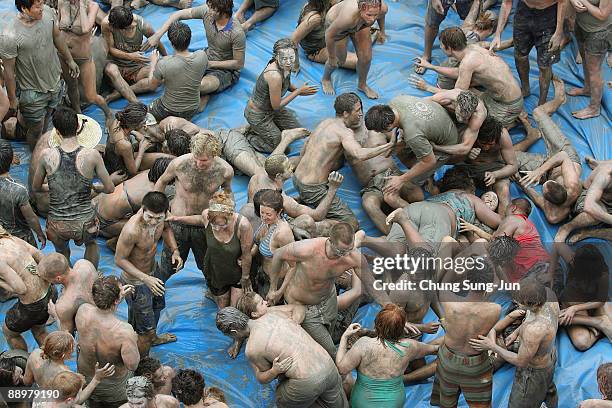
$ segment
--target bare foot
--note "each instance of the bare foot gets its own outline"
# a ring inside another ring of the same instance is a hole
[[[585,108],[581,110],[573,112],[572,113],[572,114],[575,118],[583,120],[599,116],[600,114],[600,107],[594,107],[590,105]]]
[[[581,65],[583,62],[582,57],[580,53],[577,53],[575,60],[576,64]]]
[[[565,86],[564,82],[559,77],[555,76],[553,76],[552,80],[554,88],[555,94],[555,99],[559,99],[559,104],[561,105],[565,103],[566,101]]]
[[[362,91],[369,99],[378,99],[379,97],[378,93],[372,89],[367,85],[362,85],[364,86],[358,86],[358,90]]]
[[[590,90],[589,90],[585,88],[573,88],[568,91],[567,92],[568,95],[573,96],[590,96]]]
[[[177,8],[182,9],[184,9],[191,8],[193,1],[194,0],[180,0],[178,3]]]
[[[335,91],[332,83],[331,80],[323,79],[322,81],[322,85],[323,93],[327,95],[335,95]]]
[[[354,236],[354,247],[356,248],[360,248],[362,243],[366,236],[365,231],[361,230],[360,230],[356,232]]]
[[[585,161],[587,164],[591,169],[595,169],[599,164],[599,162],[592,157],[590,156],[585,156]]]
[[[177,339],[176,335],[169,333],[165,333],[158,335],[152,343],[152,346],[156,346],[177,341]]]
[[[281,138],[286,138],[292,142],[297,140],[302,139],[310,135],[311,132],[308,129],[304,128],[296,128],[292,129],[289,129],[282,131]]]

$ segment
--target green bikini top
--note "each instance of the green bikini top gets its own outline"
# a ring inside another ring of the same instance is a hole
[[[393,343],[385,339],[384,341],[386,345],[387,345],[401,357],[403,357],[405,356],[405,352],[401,350]],[[408,343],[397,342],[399,343],[396,343],[404,347],[408,347],[411,345]]]

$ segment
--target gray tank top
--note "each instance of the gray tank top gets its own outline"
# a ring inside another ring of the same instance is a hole
[[[258,108],[262,111],[273,111],[270,100],[270,96],[269,87],[267,82],[264,77],[265,72],[273,71],[282,72],[277,69],[268,69],[270,70],[265,70],[258,76],[251,99]],[[283,79],[281,93],[281,97],[288,91],[290,84],[290,75]]]
[[[323,18],[321,23],[300,41],[300,45],[303,49],[306,55],[311,55],[316,54],[322,49],[326,47],[325,38],[325,23]],[[298,22],[298,26],[303,20],[303,15]],[[313,18],[312,16],[309,18]]]
[[[58,169],[52,174],[48,175],[49,197],[49,210],[48,219],[56,221],[64,221],[87,220],[92,218],[94,211],[91,202],[91,196],[92,180],[85,177],[78,170],[76,164],[76,160],[78,153],[82,150],[82,146],[72,152],[67,153],[58,147],[57,149],[60,155],[60,161]]]
[[[144,39],[143,28],[143,19],[139,16],[134,15],[134,19],[136,22],[136,28],[134,36],[130,38],[124,35],[123,30],[114,30],[112,32],[115,48],[128,53],[139,52],[141,48]],[[113,58],[113,59],[117,66],[124,68],[140,67],[143,64],[136,62],[129,60],[117,58]]]

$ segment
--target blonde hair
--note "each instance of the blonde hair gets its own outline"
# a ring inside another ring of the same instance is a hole
[[[211,199],[209,204],[208,219],[211,220],[218,216],[224,217],[228,219],[233,215],[234,209],[235,204],[230,194],[223,191],[219,191],[214,193]]]
[[[211,157],[211,158],[220,156],[222,150],[222,146],[218,139],[212,135],[205,133],[201,132],[191,137],[190,148],[191,153],[198,156],[205,155]]]
[[[67,355],[71,354],[74,349],[75,341],[73,336],[68,331],[56,331],[47,335],[41,347],[42,352],[41,356],[43,359],[58,360],[67,357]]]

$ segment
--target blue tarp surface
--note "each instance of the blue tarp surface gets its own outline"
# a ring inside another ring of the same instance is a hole
[[[214,319],[217,306],[203,296],[206,285],[191,256],[182,271],[169,280],[166,287],[167,306],[161,317],[159,330],[173,332],[178,336],[178,342],[154,348],[152,354],[175,368],[196,368],[204,374],[207,385],[219,387],[225,391],[230,407],[264,407],[273,404],[275,382],[264,386],[258,383],[243,353],[235,360],[230,360],[225,352],[231,341],[216,330]],[[382,95],[379,103],[364,99],[364,109],[386,101],[399,94],[426,96],[408,83],[408,76],[413,72],[412,59],[422,54],[426,0],[401,0],[397,2],[388,1],[389,9],[386,20],[387,42],[383,45],[375,45],[369,84]],[[248,36],[246,65],[237,84],[222,94],[213,96],[204,112],[196,115],[193,121],[200,126],[210,128],[237,127],[245,123],[242,112],[251,93],[256,79],[270,58],[272,45],[276,39],[289,36],[294,29],[303,1],[282,0],[280,9],[267,21],[257,26]],[[600,397],[596,383],[596,369],[601,363],[611,360],[612,352],[609,340],[601,340],[587,352],[579,352],[574,348],[564,330],[560,330],[557,338],[558,360],[555,379],[559,392],[560,408],[576,407],[583,399]],[[553,117],[574,144],[583,159],[587,154],[597,159],[612,159],[610,116],[611,93],[606,87],[601,117],[584,121],[574,120],[570,112],[587,106],[589,99],[570,97]],[[297,113],[304,126],[312,129],[323,119],[333,115],[333,97],[318,92],[315,96],[297,98],[290,105]],[[380,235],[362,209],[359,194],[360,186],[346,164],[341,171],[346,177],[339,194],[358,215],[362,228],[370,235]],[[575,42],[562,51],[562,61],[554,66],[554,71],[565,81],[566,87],[583,85],[582,67],[575,64],[573,56],[577,50]],[[515,369],[507,364],[494,375],[493,407],[506,407]],[[432,379],[421,384],[406,387],[406,407],[429,407]],[[293,80],[297,85],[303,82],[319,83],[324,66],[308,61],[300,49],[301,71]],[[138,12],[156,28],[160,27],[174,9],[150,5]],[[355,90],[357,80],[355,72],[337,70],[333,78],[337,93]],[[557,228],[548,224],[540,211],[536,208],[530,217],[538,227],[544,242],[552,241]],[[534,49],[531,58],[531,82],[532,96],[526,99],[526,109],[530,113],[538,102],[538,75]],[[11,175],[26,184],[29,154],[24,144],[15,144],[23,163],[11,169]],[[206,48],[206,40],[201,21],[189,21],[193,35],[190,50]],[[100,239],[101,256],[100,269],[105,274],[119,274],[112,255]],[[238,207],[246,203],[247,177],[236,176],[233,185]],[[370,305],[360,308],[355,320],[371,328],[378,307]],[[0,0],[0,16],[14,13],[13,1]],[[451,10],[442,27],[461,24],[457,15]],[[90,107],[85,113],[103,122],[103,115],[99,109]],[[501,53],[506,62],[514,68],[513,52],[511,48]],[[435,41],[434,62],[440,63],[445,57]],[[511,131],[515,143],[525,137],[521,128]],[[83,257],[83,249],[74,247],[72,254],[73,262]],[[0,305],[0,321],[11,305],[12,301]],[[539,141],[530,151],[545,152],[543,141]],[[147,104],[158,96],[159,92],[140,98]],[[29,332],[26,336],[31,351],[37,345]],[[121,304],[118,314],[127,319],[127,305]],[[604,64],[604,81],[612,80],[609,68]],[[119,109],[127,103],[123,100],[111,104],[112,109]],[[428,72],[424,78],[430,83],[435,83],[434,73]],[[291,154],[297,154],[302,142],[292,144]],[[511,21],[503,35],[504,39],[511,37]],[[582,178],[588,177],[590,169],[584,164]],[[424,321],[434,320],[435,316],[431,310]],[[295,193],[290,180],[285,187],[291,193]],[[513,197],[521,195],[514,185],[511,191]],[[0,341],[0,350],[7,348],[3,337]],[[194,6],[203,4],[205,0],[194,0]],[[437,336],[425,335],[424,340],[428,341]],[[499,299],[500,303],[507,305],[509,299]],[[44,252],[53,251],[50,242]],[[242,1],[235,0],[235,10]],[[164,44],[170,46],[165,35]],[[462,398],[461,407],[467,406]],[[69,362],[74,369],[74,359]]]

